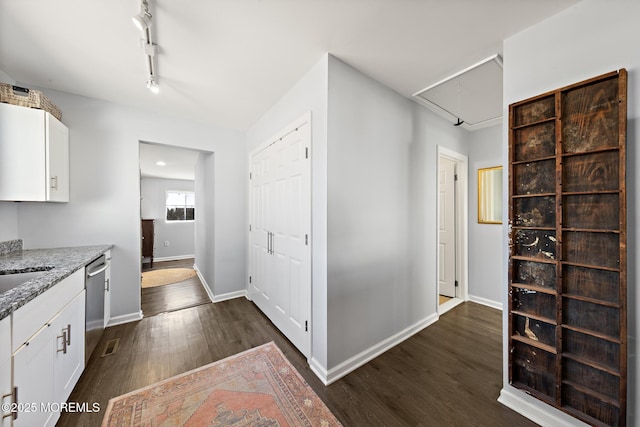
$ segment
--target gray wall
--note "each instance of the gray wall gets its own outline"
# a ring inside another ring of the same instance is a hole
[[[638,391],[638,332],[640,324],[637,308],[640,301],[640,294],[637,289],[640,255],[638,248],[640,233],[638,226],[638,208],[640,153],[637,143],[640,132],[640,109],[638,103],[640,99],[640,56],[639,52],[640,28],[638,21],[640,14],[640,2],[634,1],[605,2],[594,0],[585,0],[545,21],[507,39],[504,43],[504,95],[505,117],[508,104],[624,67],[629,71],[627,130],[627,191],[628,325],[628,425],[639,425],[640,397]],[[503,152],[506,160],[508,133],[506,120],[503,126]],[[504,387],[510,391],[507,381],[507,346],[505,344]],[[552,413],[551,408],[536,401],[533,403],[546,413]],[[507,265],[505,260],[503,264],[503,283],[506,290],[507,278]],[[507,225],[503,229],[504,253],[506,261]],[[504,323],[506,332],[507,316],[505,312]],[[507,296],[505,291],[504,298],[505,304]]]
[[[436,316],[436,160],[437,146],[441,145],[466,155],[465,132],[333,57],[324,57],[271,109],[247,133],[247,154],[291,122],[310,111],[312,115],[312,194],[313,213],[312,252],[313,259],[312,368],[329,376],[371,351],[384,350],[384,343]]]
[[[154,246],[154,257],[157,261],[193,257],[195,252],[194,242],[195,232],[195,221],[179,222],[166,222],[166,192],[175,190],[195,192],[194,181],[158,178],[142,177],[141,182],[141,214],[143,219],[155,219],[154,228],[155,233]],[[165,241],[169,241],[169,247],[164,246]],[[197,211],[195,216],[199,217]]]
[[[244,232],[246,164],[242,133],[150,113],[97,100],[54,91],[46,91],[47,95],[63,112],[63,122],[70,128],[70,202],[61,204],[35,203],[20,203],[18,207],[18,234],[27,248],[71,246],[110,243],[114,244],[112,275],[112,317],[115,321],[132,319],[140,313],[140,229],[139,140],[216,152],[217,163],[208,180],[203,184],[214,199],[214,211],[209,220],[213,229],[204,237],[212,240],[217,250],[226,255],[224,260],[214,259],[207,254],[198,262],[215,266],[206,279],[210,286],[214,283],[224,292],[244,289],[245,244],[242,238]]]
[[[504,291],[501,272],[503,262],[502,258],[503,250],[502,226],[498,224],[478,224],[478,169],[503,165],[502,150],[502,126],[498,125],[487,128],[476,130],[468,134],[469,165],[469,294],[471,300],[501,308]],[[507,169],[503,169],[505,174]]]

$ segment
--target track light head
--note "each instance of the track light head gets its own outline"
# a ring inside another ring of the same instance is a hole
[[[138,30],[143,31],[151,27],[152,23],[151,17],[152,17],[150,13],[141,11],[140,13],[132,17],[132,21]]]
[[[159,87],[153,76],[152,76],[148,78],[147,83],[147,87],[151,93],[152,92],[154,94],[158,94],[159,92]]]

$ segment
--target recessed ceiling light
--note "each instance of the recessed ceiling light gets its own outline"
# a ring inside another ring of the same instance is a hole
[[[166,166],[166,163],[163,161],[158,161],[157,160],[156,165],[161,166]]]

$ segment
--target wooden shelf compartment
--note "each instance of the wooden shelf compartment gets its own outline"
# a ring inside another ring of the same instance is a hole
[[[556,153],[556,127],[555,118],[550,118],[535,123],[517,127],[511,130],[512,138],[514,142],[513,151],[513,160],[518,163],[530,161],[537,161],[542,158],[551,158],[555,159]]]
[[[511,283],[515,283],[524,286],[530,285],[542,287],[556,291],[556,263],[541,262],[522,257],[522,259],[515,259],[512,255],[511,266],[512,273],[511,276]]]
[[[540,348],[516,340],[511,342],[511,360],[512,372],[511,381],[517,383],[521,384],[545,396],[555,399],[556,393],[556,389],[555,385],[556,381],[556,361],[557,355],[544,351],[540,351]]]
[[[557,327],[554,324],[533,318],[529,316],[523,316],[511,313],[511,327],[512,329],[510,334],[511,338],[533,346],[540,348],[553,354],[557,354],[556,331]]]
[[[619,192],[614,193],[584,194],[562,194],[562,223],[563,231],[593,231],[598,230],[599,232],[610,231],[619,232],[620,226],[620,211],[618,208],[620,199]]]
[[[621,349],[621,344],[608,340],[563,326],[562,329],[562,341],[563,345],[562,352],[563,357],[571,358],[579,361],[584,364],[603,370],[612,374],[620,374],[620,365],[622,358]]]
[[[578,362],[583,365],[585,365],[597,370],[602,371],[612,376],[620,378],[620,372],[599,363],[571,353],[564,352],[560,355],[565,359],[569,359]]]
[[[563,295],[570,296],[580,296],[600,301],[603,304],[614,304],[621,307],[620,298],[620,275],[619,271],[610,271],[601,269],[597,269],[563,263],[561,267],[562,269],[562,288]]]
[[[529,162],[513,165],[512,173],[513,187],[513,196],[526,195],[555,194],[555,175],[556,163],[555,158],[543,161]]]
[[[562,383],[562,406],[572,408],[577,411],[576,416],[589,422],[593,425],[617,425],[620,417],[620,403],[574,383],[568,381]]]
[[[513,226],[524,227],[556,227],[556,198],[555,194],[543,194],[539,195],[524,195],[512,197],[511,204],[511,218]]]
[[[512,128],[521,127],[527,125],[534,125],[547,120],[555,119],[556,115],[555,94],[552,94],[540,97],[514,104],[512,110],[513,117],[511,122]]]
[[[563,159],[562,170],[562,192],[602,191],[619,190],[620,179],[619,170],[619,156],[618,152],[606,151],[587,155],[567,157]]]
[[[563,152],[579,152],[590,151],[602,148],[617,147],[619,143],[617,137],[620,126],[619,117],[619,79],[608,79],[585,86],[578,87],[562,92],[561,118],[562,122],[562,144]]]
[[[615,269],[620,267],[621,252],[620,245],[620,236],[617,234],[608,234],[588,232],[568,232],[562,232],[562,260],[568,262],[576,264],[598,267],[603,267]]]
[[[621,344],[620,337],[598,331],[584,327],[571,325],[564,322],[564,319],[561,327],[572,331],[581,333],[581,334],[594,337],[604,341],[607,341],[617,345]]]
[[[551,260],[556,261],[556,238],[555,231],[548,231],[525,229],[518,229],[511,234],[512,247],[512,254],[516,256],[521,256],[534,259]]]
[[[595,265],[569,261],[561,261],[562,266],[563,265],[569,265],[579,267],[589,268],[593,269],[597,269],[605,271],[616,272],[620,272],[620,269],[616,267],[607,267]]]

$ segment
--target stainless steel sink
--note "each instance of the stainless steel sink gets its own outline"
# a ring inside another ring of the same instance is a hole
[[[20,273],[8,274],[0,275],[0,294],[8,291],[34,278],[38,277],[47,272],[47,270],[43,270],[45,271],[40,271]]]

